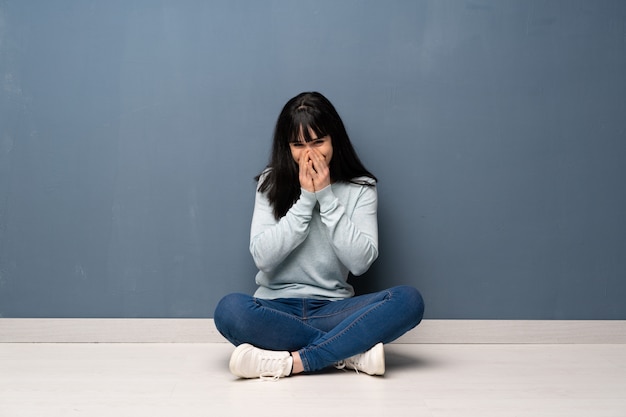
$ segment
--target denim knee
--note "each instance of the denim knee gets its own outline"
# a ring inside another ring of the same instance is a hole
[[[237,344],[231,335],[231,331],[245,310],[245,305],[250,301],[251,297],[247,294],[233,293],[225,296],[218,302],[214,314],[214,323],[218,331],[229,340],[235,344]]]
[[[411,322],[411,327],[417,326],[421,321],[424,314],[425,306],[423,298],[420,292],[415,288],[411,286],[402,285],[390,289],[392,296],[398,300],[406,308],[404,310],[407,321]]]

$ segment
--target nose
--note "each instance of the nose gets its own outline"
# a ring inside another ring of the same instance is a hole
[[[313,149],[313,145],[312,142],[306,142],[302,141],[304,142],[299,142],[299,146],[295,147],[294,150],[298,152],[301,152]]]

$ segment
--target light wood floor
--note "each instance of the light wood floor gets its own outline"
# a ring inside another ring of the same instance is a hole
[[[332,370],[319,374],[285,378],[273,383],[256,380],[238,380],[229,373],[227,365],[232,347],[226,343],[203,344],[42,344],[0,343],[0,417],[111,416],[115,417],[170,416],[353,416],[503,417],[508,416],[626,417],[626,345],[618,344],[605,345],[561,344],[557,345],[469,344],[394,344],[386,346],[387,372],[384,377],[373,377],[348,371]]]

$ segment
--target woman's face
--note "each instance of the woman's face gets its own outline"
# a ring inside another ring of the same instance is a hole
[[[296,163],[299,163],[301,157],[308,152],[312,152],[317,151],[322,155],[326,163],[329,164],[333,154],[333,150],[332,141],[330,135],[327,135],[323,137],[317,137],[315,133],[309,128],[309,132],[312,139],[310,142],[306,142],[303,136],[300,137],[298,142],[291,142],[290,145],[291,154]]]

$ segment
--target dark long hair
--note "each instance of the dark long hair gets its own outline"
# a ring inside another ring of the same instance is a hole
[[[312,139],[310,130],[319,138],[330,135],[333,148],[333,155],[329,164],[331,182],[349,182],[372,186],[377,181],[376,177],[365,168],[358,157],[351,143],[341,118],[332,104],[328,99],[318,92],[304,92],[289,100],[282,110],[277,120],[274,132],[272,152],[269,164],[264,171],[254,179],[261,180],[258,190],[266,193],[277,220],[284,216],[299,197],[301,191],[298,175],[298,166],[291,154],[290,143],[295,142],[302,138],[309,143]],[[374,181],[357,180],[360,177],[368,177]]]

